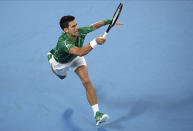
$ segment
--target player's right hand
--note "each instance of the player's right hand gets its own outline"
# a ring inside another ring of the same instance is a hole
[[[106,42],[106,38],[102,36],[100,37],[99,37],[95,39],[97,44],[101,45],[104,44],[105,40]]]

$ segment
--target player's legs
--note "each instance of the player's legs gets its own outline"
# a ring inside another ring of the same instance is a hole
[[[94,88],[88,75],[87,66],[85,65],[81,65],[83,66],[79,66],[75,71],[76,73],[79,77],[86,90],[86,94],[88,101],[91,106],[97,104],[97,101],[96,92]]]
[[[98,107],[96,93],[95,89],[94,89],[92,84],[89,78],[88,74],[87,67],[86,65],[81,65],[83,66],[79,66],[75,71],[77,75],[78,75],[82,82],[82,83],[84,86],[86,90],[86,92],[87,98],[89,102],[92,107],[94,114],[95,119],[96,121],[96,125],[101,125],[99,124],[103,123],[109,119],[109,116],[106,114],[99,112],[99,108]]]

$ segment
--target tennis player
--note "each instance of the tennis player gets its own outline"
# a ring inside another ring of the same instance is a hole
[[[48,60],[51,67],[52,72],[58,77],[63,80],[67,75],[68,71],[71,67],[74,71],[79,77],[82,83],[86,90],[86,94],[88,101],[92,108],[94,113],[94,116],[96,120],[96,125],[99,125],[109,119],[109,115],[99,112],[99,108],[98,104],[95,90],[90,79],[88,75],[87,66],[84,56],[85,55],[87,54],[92,50],[98,45],[103,45],[106,40],[103,36],[94,39],[89,43],[83,46],[84,40],[87,34],[103,26],[111,23],[111,20],[107,19],[85,27],[81,27],[79,28],[77,24],[74,16],[63,16],[60,20],[60,26],[63,32],[62,33],[58,39],[58,41],[56,47],[49,52],[48,55]],[[120,24],[123,24],[119,22],[118,21],[115,25],[116,27]]]

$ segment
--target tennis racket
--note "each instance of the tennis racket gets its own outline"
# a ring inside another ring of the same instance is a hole
[[[114,14],[110,24],[107,29],[103,36],[104,37],[106,37],[111,28],[114,26],[121,12],[123,5],[121,2],[118,7],[117,8],[117,9]]]

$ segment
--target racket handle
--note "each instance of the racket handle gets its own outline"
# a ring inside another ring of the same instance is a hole
[[[103,37],[107,38],[106,37],[108,33],[106,31],[103,36]]]

